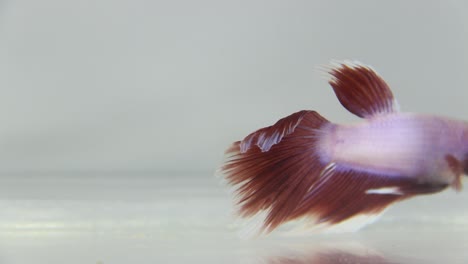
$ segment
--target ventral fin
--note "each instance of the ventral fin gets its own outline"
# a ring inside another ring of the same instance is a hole
[[[445,159],[448,165],[451,172],[455,177],[454,180],[451,185],[456,191],[461,191],[462,187],[462,177],[465,172],[464,164],[452,155],[448,153],[445,157]]]
[[[368,118],[377,115],[390,113],[399,111],[399,107],[387,83],[369,66],[353,61],[343,61],[345,62],[332,63],[331,68],[328,72],[331,77],[329,82],[341,104],[350,112],[362,118]]]

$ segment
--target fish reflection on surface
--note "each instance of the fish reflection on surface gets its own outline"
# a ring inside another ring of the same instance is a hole
[[[372,249],[363,246],[359,244],[360,245],[344,246],[339,245],[337,246],[320,246],[304,248],[293,251],[287,251],[278,256],[271,256],[267,258],[265,263],[270,264],[405,264],[399,260],[391,259],[384,256],[380,253]]]
[[[284,256],[271,259],[267,262],[270,264],[353,264],[357,263],[364,264],[400,264],[400,262],[391,261],[379,255],[359,255],[339,250],[331,250],[327,252],[314,253],[314,254],[303,256]]]

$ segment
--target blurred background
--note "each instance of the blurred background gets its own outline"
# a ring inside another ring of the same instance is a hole
[[[231,227],[229,195],[213,176],[227,146],[256,129],[273,123],[280,118],[302,109],[316,110],[333,122],[347,122],[357,120],[341,106],[317,67],[326,64],[332,59],[354,59],[372,65],[388,82],[404,111],[433,113],[467,120],[466,102],[468,95],[468,4],[464,1],[371,1],[117,1],[1,0],[0,5],[0,201],[3,209],[0,216],[0,263],[25,263],[39,259],[52,263],[123,263],[137,260],[141,263],[192,261],[203,263],[244,263],[238,256],[257,262],[257,256],[235,236],[235,230]],[[466,207],[468,196],[450,191],[440,195],[415,199],[389,211],[382,224],[369,231],[371,236],[385,232],[394,222],[415,224],[401,232],[430,223],[424,230],[432,230],[434,226],[454,228],[454,233],[438,233],[437,237],[447,237],[445,253],[409,243],[404,252],[412,252],[424,263],[465,263],[467,255],[457,250],[468,245],[466,237],[467,221]],[[401,254],[397,235],[383,247],[393,254]],[[61,253],[46,253],[51,246],[58,248]],[[373,239],[364,238],[364,244],[374,245]],[[433,253],[425,258],[415,252]],[[25,249],[32,254],[21,255]]]
[[[0,2],[0,171],[113,170],[211,170],[218,165],[226,145],[258,127],[271,124],[281,117],[302,109],[316,109],[331,120],[342,121],[351,117],[340,105],[323,77],[317,73],[316,67],[327,63],[332,59],[355,59],[371,65],[381,73],[392,87],[403,109],[407,111],[432,112],[460,118],[466,117],[465,105],[468,94],[468,10],[465,1],[167,1],[19,1],[5,0]]]

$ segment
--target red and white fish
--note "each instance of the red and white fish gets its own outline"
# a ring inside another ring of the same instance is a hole
[[[462,176],[468,174],[468,122],[432,115],[400,112],[398,105],[388,85],[371,67],[357,62],[336,63],[329,68],[330,84],[342,105],[352,113],[362,118],[360,122],[353,124],[338,124],[330,122],[315,111],[303,110],[281,119],[273,125],[258,130],[232,145],[226,152],[228,157],[220,169],[228,183],[234,187],[241,218],[248,218],[261,214],[260,233],[268,233],[282,224],[298,220],[310,227],[323,226],[339,226],[357,219],[350,228],[357,229],[369,220],[380,214],[391,204],[418,195],[436,193],[450,187],[460,192]]]

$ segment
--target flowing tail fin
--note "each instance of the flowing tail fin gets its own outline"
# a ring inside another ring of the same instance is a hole
[[[253,216],[263,211],[268,211],[261,231],[270,231],[282,223],[289,220],[311,187],[318,181],[317,172],[321,171],[325,166],[320,162],[319,157],[316,153],[316,143],[320,134],[320,128],[329,122],[315,111],[300,111],[282,119],[272,126],[261,129],[251,134],[241,141],[235,142],[226,152],[228,159],[221,169],[228,183],[236,187],[240,216],[245,218]]]
[[[358,229],[381,213],[391,203],[416,195],[435,192],[445,189],[446,185],[435,186],[418,182],[412,178],[361,171],[338,164],[323,155],[324,149],[330,147],[323,138],[330,133],[334,125],[314,111],[300,111],[282,119],[270,127],[263,128],[249,135],[241,141],[236,142],[226,151],[227,159],[221,169],[228,183],[234,187],[240,216],[245,219],[258,215],[263,216],[259,233],[267,233],[284,223],[294,220],[304,219],[311,221],[310,226],[315,228],[317,224],[336,227],[339,223],[346,231]],[[354,216],[365,216],[358,218]]]

